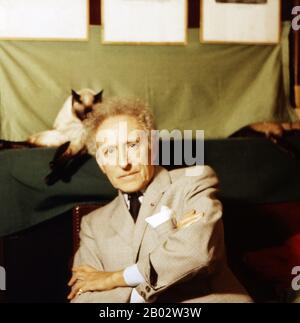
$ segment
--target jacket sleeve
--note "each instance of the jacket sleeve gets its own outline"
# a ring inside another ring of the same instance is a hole
[[[78,250],[75,255],[73,265],[74,267],[82,265],[88,265],[94,268],[99,271],[104,271],[103,266],[97,252],[97,248],[89,222],[90,218],[91,217],[87,216],[82,218],[80,236],[80,246]],[[82,294],[75,297],[71,302],[74,303],[124,303],[129,302],[132,289],[131,287],[126,288],[117,288],[109,291],[93,292],[86,292]]]
[[[218,181],[216,175],[210,167],[204,166],[202,174],[197,176],[186,176],[183,180],[183,206],[178,219],[187,212],[193,209],[202,214],[197,221],[190,225],[174,231],[168,236],[166,240],[155,249],[145,258],[138,260],[137,265],[139,270],[145,279],[145,283],[140,284],[136,289],[139,293],[146,301],[150,301],[159,293],[177,282],[187,279],[202,271],[205,274],[212,270],[214,262],[224,254],[223,227],[221,219],[222,213],[222,205],[215,197]]]

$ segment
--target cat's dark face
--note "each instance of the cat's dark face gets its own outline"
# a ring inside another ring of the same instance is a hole
[[[94,94],[89,90],[83,90],[78,93],[76,91],[72,90],[72,108],[74,113],[77,117],[79,119],[82,121],[86,119],[87,118],[89,113],[90,113],[96,108],[97,104],[101,103],[102,101],[102,96],[103,90],[96,94]]]

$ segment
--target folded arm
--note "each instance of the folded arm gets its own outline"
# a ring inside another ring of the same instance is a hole
[[[89,224],[85,217],[83,218],[81,223],[80,240],[81,240],[80,247],[77,252],[74,259],[72,276],[69,282],[69,286],[72,286],[71,291],[68,297],[71,301],[76,303],[93,302],[101,303],[112,302],[112,303],[119,302],[124,303],[129,301],[132,288],[128,287],[124,279],[123,271],[113,272],[105,272],[102,264],[97,254],[97,247]]]
[[[190,225],[184,226],[169,235],[165,242],[160,245],[147,256],[137,262],[137,266],[145,281],[137,286],[136,290],[146,301],[150,301],[164,290],[178,282],[193,276],[201,271],[205,272],[210,272],[213,268],[213,264],[219,256],[224,256],[223,228],[221,219],[222,211],[222,204],[215,198],[216,188],[218,181],[214,173],[211,168],[205,167],[202,176],[188,177],[185,184],[183,209],[179,212],[181,216],[187,212],[195,210],[197,214],[202,214]]]

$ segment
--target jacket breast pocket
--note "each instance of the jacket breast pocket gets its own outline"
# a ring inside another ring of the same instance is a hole
[[[166,237],[166,236],[174,231],[175,231],[175,226],[172,220],[173,219],[170,219],[166,221],[157,226],[157,227],[151,229],[155,231],[158,236],[158,237],[162,238]]]

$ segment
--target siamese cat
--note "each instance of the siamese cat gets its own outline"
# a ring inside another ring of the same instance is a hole
[[[98,105],[102,100],[102,91],[96,94],[91,89],[84,89],[77,92],[73,90],[71,96],[67,98],[56,118],[53,125],[53,130],[44,131],[30,136],[28,139],[29,143],[34,146],[51,147],[57,147],[70,141],[70,143],[65,153],[73,155],[77,154],[84,146],[86,137],[86,131],[83,122],[95,108],[97,110]]]
[[[251,124],[240,129],[230,136],[233,137],[245,137],[250,136],[265,137],[274,140],[277,138],[281,138],[287,133],[291,131],[295,131],[300,130],[300,120],[298,120],[292,123],[267,122],[260,122]]]
[[[59,112],[54,122],[52,130],[43,131],[29,136],[27,140],[22,142],[16,142],[12,141],[0,140],[0,149],[46,147],[58,147],[54,157],[50,164],[52,171],[46,178],[47,184],[52,184],[61,177],[65,176],[64,172],[68,172],[66,168],[70,163],[74,165],[73,161],[79,156],[87,152],[86,146],[87,132],[84,125],[84,122],[95,109],[99,108],[102,98],[103,91],[96,93],[90,89],[83,89],[77,92],[73,90],[71,91],[71,95],[67,98]],[[77,164],[78,160],[74,162]]]
[[[251,124],[240,129],[234,133],[229,137],[256,137],[267,138],[272,142],[277,145],[277,147],[286,153],[291,157],[296,159],[300,159],[300,152],[294,147],[290,143],[287,139],[288,137],[295,136],[300,137],[300,120],[290,123],[268,122],[260,122]]]

